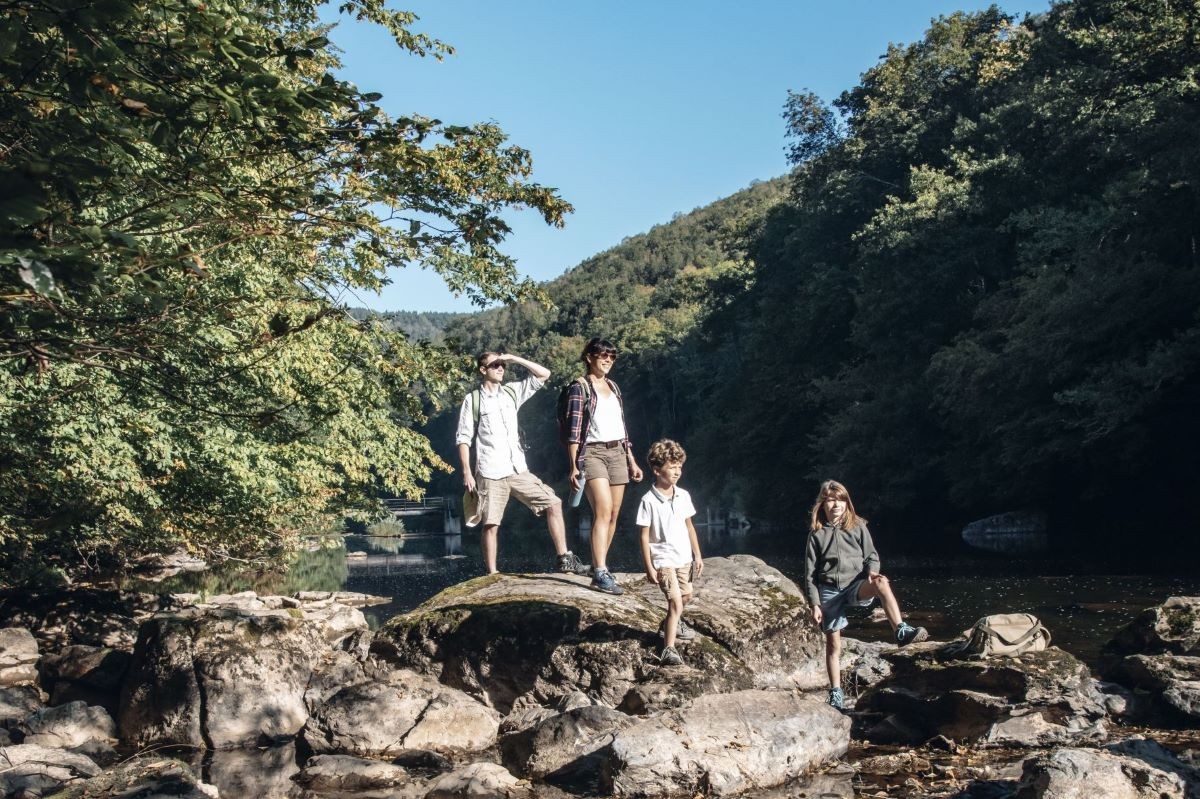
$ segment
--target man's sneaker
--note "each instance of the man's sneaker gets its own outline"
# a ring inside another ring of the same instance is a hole
[[[662,650],[659,657],[659,662],[663,665],[678,666],[684,663],[682,658],[675,648],[671,646],[665,646]]]
[[[828,704],[839,711],[844,710],[845,700],[844,694],[841,687],[831,688],[828,697]]]
[[[918,643],[924,641],[928,638],[927,630],[923,627],[914,627],[902,621],[896,632],[896,639],[900,647],[912,643]]]
[[[692,628],[681,618],[677,623],[676,639],[682,641],[688,641],[693,640],[696,636],[696,631]],[[665,617],[658,630],[659,636],[665,638],[666,620]]]
[[[571,551],[568,551],[564,554],[557,557],[557,570],[563,573],[581,575],[587,574],[591,568],[581,562],[577,556]]]
[[[625,592],[618,586],[613,575],[606,569],[595,571],[590,586],[594,589],[603,592],[616,595],[620,595]]]

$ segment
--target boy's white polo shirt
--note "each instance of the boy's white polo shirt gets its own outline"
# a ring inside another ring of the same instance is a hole
[[[649,536],[652,564],[656,568],[679,568],[687,566],[692,562],[690,539],[686,520],[697,513],[688,492],[676,485],[673,498],[668,499],[652,486],[642,499],[638,509],[636,521],[637,527],[650,527]]]

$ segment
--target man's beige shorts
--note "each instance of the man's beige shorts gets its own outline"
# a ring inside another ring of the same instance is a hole
[[[690,596],[695,592],[692,583],[692,564],[684,567],[672,568],[658,568],[658,572],[660,588],[668,599],[672,596],[673,592],[677,591],[681,599]]]
[[[479,506],[482,525],[488,526],[501,524],[506,506],[511,495],[531,510],[537,515],[561,501],[554,491],[530,472],[526,471],[499,479],[493,479],[481,477],[477,478],[477,490],[479,494]]]

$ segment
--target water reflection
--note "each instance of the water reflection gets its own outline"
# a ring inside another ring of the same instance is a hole
[[[1038,616],[1052,632],[1055,643],[1094,664],[1101,645],[1142,608],[1161,603],[1170,595],[1200,595],[1200,575],[1112,576],[1103,565],[1086,567],[1074,560],[1057,563],[1048,558],[1024,561],[1009,557],[960,555],[915,558],[889,555],[884,541],[884,565],[904,609],[913,621],[928,627],[934,639],[950,640],[980,617],[992,613],[1029,612]],[[478,531],[419,517],[404,520],[404,534],[387,536],[350,535],[314,545],[311,550],[298,553],[289,569],[258,572],[223,570],[183,576],[145,590],[225,593],[251,589],[262,594],[286,594],[301,590],[350,590],[390,597],[392,602],[369,609],[368,620],[375,627],[397,613],[406,612],[445,588],[483,573]],[[800,583],[804,530],[751,530],[729,523],[697,526],[698,537],[706,557],[745,553],[759,557]],[[499,567],[505,572],[540,572],[554,569],[554,553],[543,521],[519,506],[510,508],[499,536]],[[630,523],[619,524],[609,555],[610,566],[617,571],[641,572],[639,533]],[[587,509],[568,510],[568,544],[585,562],[590,560],[590,548]],[[891,630],[865,613],[852,619],[848,635],[869,640],[886,640]]]

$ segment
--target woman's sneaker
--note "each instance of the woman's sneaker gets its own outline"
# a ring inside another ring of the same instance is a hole
[[[590,571],[590,567],[581,562],[573,552],[569,551],[564,554],[557,557],[557,570],[562,573],[581,575],[585,575]]]
[[[683,665],[684,661],[676,649],[671,646],[665,646],[661,652],[659,659],[660,664],[665,665],[676,666]]]
[[[828,697],[828,704],[839,711],[844,710],[845,700],[844,694],[841,687],[831,688]]]
[[[614,576],[606,569],[596,571],[591,581],[590,587],[596,590],[607,593],[617,595],[623,594],[625,592],[617,585]]]
[[[928,638],[927,630],[923,627],[914,627],[902,621],[896,632],[896,639],[899,646],[904,646],[911,643],[918,643],[924,641]]]

